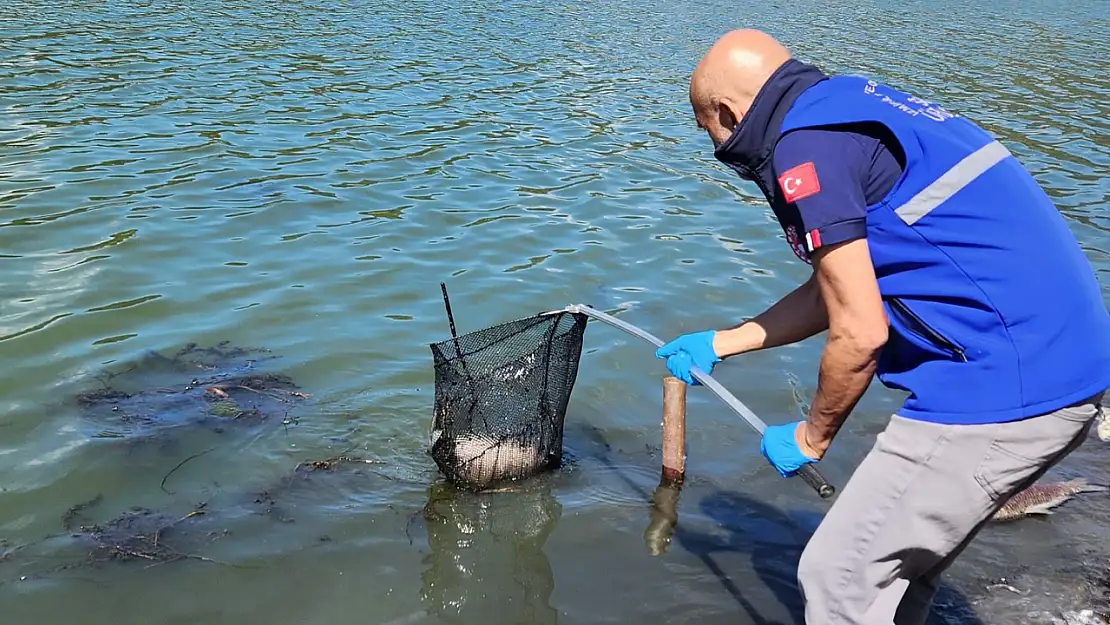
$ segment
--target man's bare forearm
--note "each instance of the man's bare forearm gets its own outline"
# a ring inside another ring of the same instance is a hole
[[[714,339],[714,348],[721,359],[738,354],[772,348],[801,341],[827,329],[828,319],[824,303],[815,279],[811,278],[758,316],[730,329],[718,331]]]
[[[877,367],[878,358],[888,338],[888,322],[871,262],[866,238],[823,247],[813,258],[818,284],[830,320],[829,335],[820,361],[817,389],[804,427],[800,428],[804,446],[812,456],[822,457],[844,422],[866,390]]]
[[[805,426],[804,444],[818,456],[823,456],[848,416],[868,388],[876,368],[878,349],[871,344],[858,342],[849,337],[831,335],[823,353],[819,368],[818,385]]]

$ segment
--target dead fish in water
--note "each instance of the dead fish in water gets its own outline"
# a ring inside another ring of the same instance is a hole
[[[456,454],[463,466],[462,473],[468,481],[480,486],[486,486],[506,478],[529,474],[535,471],[545,460],[538,447],[511,440],[503,441],[496,445],[492,445],[479,437],[463,436],[456,439]]]
[[[1107,491],[1108,487],[1088,484],[1085,478],[1078,478],[1064,482],[1035,484],[1016,494],[992,517],[992,521],[1009,521],[1036,514],[1048,515],[1052,514],[1051,509],[1069,500],[1074,494],[1086,492],[1098,492]]]
[[[453,447],[453,451],[446,453],[442,451],[437,452],[435,444],[441,440],[444,432],[437,430],[432,433],[433,445],[433,456],[440,454],[441,461],[449,458],[456,477],[476,490],[484,490],[499,482],[512,480],[534,474],[540,471],[549,460],[539,447],[511,440],[496,442],[477,435],[467,434],[460,435],[449,441]]]

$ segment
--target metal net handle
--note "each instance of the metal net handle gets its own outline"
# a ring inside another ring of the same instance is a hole
[[[691,367],[692,376],[712,391],[747,422],[761,436],[767,426],[760,418],[724,387],[708,374],[695,367]],[[659,338],[635,326],[584,304],[572,304],[561,310],[546,314],[552,314],[560,312],[581,313],[617,328],[651,343],[658,347],[664,344]],[[821,498],[826,499],[835,494],[835,489],[812,464],[807,464],[800,468],[797,472],[807,484],[813,488]]]

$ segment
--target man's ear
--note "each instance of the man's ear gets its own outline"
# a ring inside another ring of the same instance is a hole
[[[722,127],[732,132],[739,123],[743,116],[743,114],[739,109],[734,102],[727,98],[720,98],[715,96],[713,99],[713,105],[717,111],[718,121]]]

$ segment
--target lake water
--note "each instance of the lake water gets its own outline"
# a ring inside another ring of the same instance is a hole
[[[1110,75],[1105,53],[1110,34],[1105,2],[759,2],[377,2],[8,2],[0,9],[0,541],[0,603],[8,623],[508,623],[788,623],[800,604],[793,578],[797,556],[827,505],[798,480],[783,481],[766,466],[753,433],[708,391],[689,392],[688,480],[677,501],[678,526],[665,552],[654,555],[645,543],[659,471],[660,379],[667,373],[650,345],[606,326],[591,325],[567,420],[568,466],[521,491],[467,498],[444,490],[426,448],[434,397],[430,343],[450,336],[438,283],[447,282],[459,333],[581,301],[611,312],[661,337],[728,324],[761,311],[804,279],[808,269],[794,258],[757,189],[717,164],[687,107],[687,74],[710,43],[728,27],[769,29],[802,58],[833,72],[867,73],[969,116],[998,136],[1049,189],[1107,289],[1109,276]],[[1104,492],[1079,496],[1048,519],[988,527],[956,565],[939,600],[937,622],[1047,623],[1097,603],[1110,550],[1110,504]],[[223,342],[272,350],[256,367],[288,375],[309,398],[282,395],[271,418],[239,427],[184,427],[139,437],[80,411],[74,395],[102,387],[102,370],[132,370],[133,383],[181,390],[191,373],[145,377],[143,355]],[[68,509],[101,495],[84,524],[103,523],[140,505],[181,521],[173,550],[198,557],[166,563],[141,558],[86,567],[87,548],[64,534]],[[771,424],[797,418],[791,380],[807,398],[813,393],[821,338],[721,365],[714,376]],[[901,399],[875,383],[820,468],[841,487]],[[1110,464],[1106,446],[1093,438],[1046,479],[1084,476],[1102,483]],[[287,483],[298,463],[345,454],[376,460],[355,474],[339,469]]]

